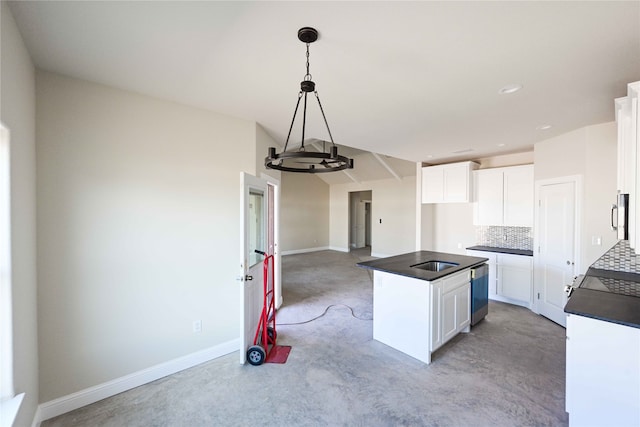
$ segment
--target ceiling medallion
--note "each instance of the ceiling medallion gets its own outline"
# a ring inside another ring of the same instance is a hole
[[[293,116],[283,151],[277,155],[276,148],[270,147],[265,162],[265,167],[286,172],[311,173],[322,173],[338,171],[353,168],[353,160],[338,154],[338,149],[333,140],[325,114],[309,70],[309,45],[318,39],[318,32],[313,27],[303,27],[298,32],[298,39],[306,44],[306,73],[302,82]],[[311,91],[315,95],[331,142],[322,144],[322,151],[305,151],[305,133],[307,110],[307,96]],[[299,148],[294,151],[287,151],[289,141],[301,100],[304,99],[301,143]]]

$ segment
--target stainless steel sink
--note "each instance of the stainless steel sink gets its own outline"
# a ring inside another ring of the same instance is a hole
[[[439,261],[428,261],[421,263],[412,265],[409,267],[430,271],[434,271],[438,272],[450,268],[455,267],[459,265],[458,263]]]

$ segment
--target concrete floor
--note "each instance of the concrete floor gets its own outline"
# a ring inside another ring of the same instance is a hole
[[[461,334],[434,353],[433,362],[428,366],[372,339],[372,282],[369,272],[354,265],[367,256],[360,251],[349,254],[329,251],[283,257],[283,306],[278,313],[278,343],[293,347],[287,363],[282,365],[239,366],[236,352],[44,422],[43,426],[246,426],[254,425],[311,426],[565,426],[568,420],[564,407],[565,330],[556,324],[521,307],[491,301],[488,316],[467,334]],[[321,315],[332,303],[325,315],[311,322],[295,325]]]

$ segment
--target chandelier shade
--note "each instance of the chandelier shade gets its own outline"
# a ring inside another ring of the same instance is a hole
[[[265,162],[266,168],[288,172],[307,173],[324,173],[352,169],[354,164],[352,159],[338,154],[338,148],[334,142],[318,93],[315,88],[315,84],[311,79],[309,60],[309,45],[318,39],[318,32],[312,27],[303,27],[298,32],[298,39],[306,44],[306,73],[303,80],[300,84],[300,88],[293,116],[283,151],[278,154],[276,148],[270,147]],[[305,136],[307,113],[307,97],[309,93],[313,93],[316,99],[330,139],[328,148],[324,142],[321,151],[307,151],[305,147]],[[303,101],[302,124],[302,132],[300,145],[297,150],[288,151],[289,142],[301,101]]]

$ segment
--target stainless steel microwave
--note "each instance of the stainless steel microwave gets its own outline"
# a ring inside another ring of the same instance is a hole
[[[619,193],[617,196],[617,203],[612,205],[611,212],[611,228],[617,232],[617,238],[621,240],[628,240],[629,236],[628,223],[629,225],[629,194],[623,193]]]

